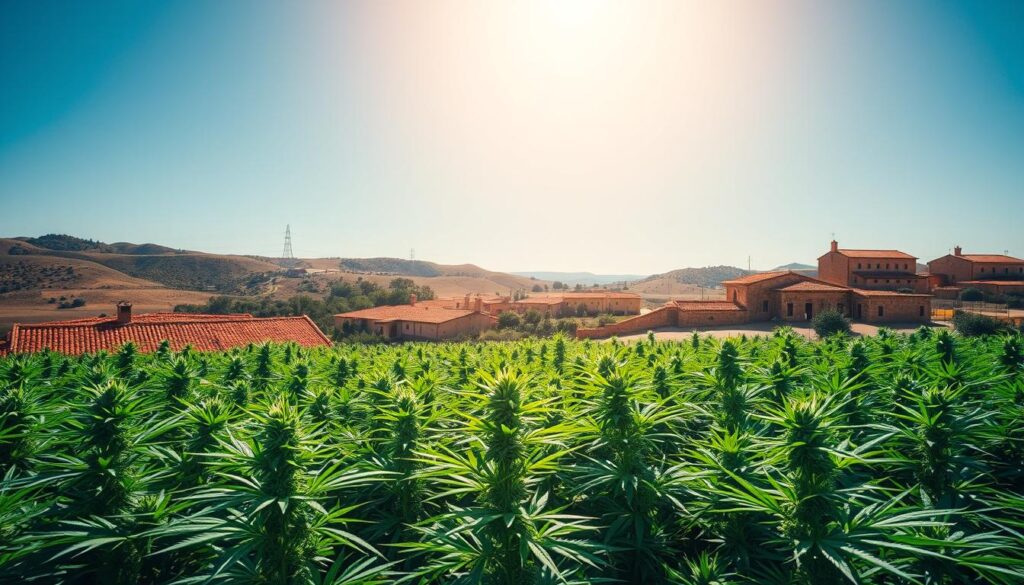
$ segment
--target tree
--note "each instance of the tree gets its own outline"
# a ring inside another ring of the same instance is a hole
[[[518,328],[521,322],[519,317],[516,313],[509,311],[504,311],[499,314],[497,323],[498,329],[513,329]]]
[[[844,315],[838,311],[833,309],[827,309],[817,314],[812,321],[812,326],[816,334],[821,338],[825,338],[837,334],[848,334],[852,331],[850,321],[846,319]]]
[[[587,316],[587,309],[585,303],[580,302],[577,306],[575,312],[577,317],[583,317]]]
[[[976,288],[968,288],[963,290],[962,290],[959,296],[960,300],[964,301],[973,302],[984,301],[984,293]]]
[[[538,284],[534,284],[531,290],[535,293],[543,292],[543,288]]]
[[[534,309],[530,309],[524,314],[523,319],[527,324],[536,325],[542,320],[543,316],[538,310]]]
[[[960,310],[954,312],[952,323],[956,331],[962,335],[969,337],[989,335],[997,333],[1004,329],[1004,325],[998,320],[988,316]]]

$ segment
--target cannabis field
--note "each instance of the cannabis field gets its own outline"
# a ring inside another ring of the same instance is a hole
[[[829,583],[1024,583],[1024,358],[1021,337],[964,338],[944,331],[810,342],[783,329],[768,337],[724,341],[697,337],[685,342],[598,343],[555,339],[495,343],[379,345],[307,350],[292,346],[258,346],[220,353],[172,352],[139,355],[130,344],[116,353],[70,358],[47,353],[0,360],[0,581],[26,583],[479,583]]]

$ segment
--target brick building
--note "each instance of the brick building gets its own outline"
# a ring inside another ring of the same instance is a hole
[[[639,294],[617,291],[572,291],[574,292],[554,293],[539,295],[532,295],[512,303],[512,310],[521,313],[534,309],[549,317],[572,316],[577,315],[581,309],[590,315],[602,313],[608,313],[618,315],[632,315],[639,314],[642,304],[642,299]]]
[[[683,327],[729,325],[768,321],[789,322],[809,321],[824,310],[835,310],[852,319],[872,323],[910,322],[927,323],[931,316],[931,295],[927,294],[928,278],[912,272],[916,267],[916,257],[894,250],[841,250],[834,240],[829,251],[819,259],[819,279],[792,271],[779,271],[759,273],[723,282],[726,301],[672,301],[652,312],[603,327],[576,330],[579,337],[600,337],[640,332],[659,327]]]
[[[826,282],[841,286],[874,290],[885,290],[924,293],[929,291],[928,277],[917,273],[917,257],[898,250],[842,249],[834,239],[829,251],[818,258],[818,278]]]
[[[998,295],[1014,293],[1024,293],[1024,260],[1003,254],[963,254],[961,246],[955,246],[954,252],[928,262],[929,272],[938,286],[936,292],[943,292],[943,296],[955,298],[964,288],[976,288],[990,294]]]
[[[70,355],[116,350],[126,343],[133,342],[141,352],[154,352],[165,339],[174,351],[189,345],[200,351],[213,351],[266,342],[294,342],[307,347],[330,346],[331,342],[307,316],[256,318],[249,314],[211,315],[180,313],[157,313],[133,315],[131,302],[118,302],[116,317],[92,318],[31,324],[15,324],[0,348],[0,353],[32,353],[46,349]]]
[[[334,320],[337,327],[346,329],[363,330],[380,335],[389,340],[440,340],[474,336],[487,329],[494,327],[497,321],[495,316],[481,311],[482,300],[476,300],[474,310],[459,308],[450,308],[432,301],[418,302],[413,294],[408,305],[382,306],[335,315]]]

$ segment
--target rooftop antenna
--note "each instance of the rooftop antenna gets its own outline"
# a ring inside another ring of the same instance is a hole
[[[415,249],[413,248],[410,249],[409,257],[410,261],[415,261]]]
[[[290,261],[294,260],[294,256],[292,247],[292,243],[290,229],[290,224],[286,224],[286,228],[284,245],[282,257],[285,261]]]
[[[748,272],[751,272],[751,256],[748,255]]]

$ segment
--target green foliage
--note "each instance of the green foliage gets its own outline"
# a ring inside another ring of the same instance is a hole
[[[819,338],[823,339],[834,335],[841,334],[848,335],[851,331],[851,323],[843,314],[836,310],[832,309],[828,309],[822,311],[815,315],[812,321],[812,327]]]
[[[1019,543],[1024,520],[1024,351],[1020,335],[968,337],[948,331],[809,341],[782,328],[769,337],[596,343],[563,337],[480,343],[373,345],[313,349],[267,344],[222,352],[170,351],[142,354],[134,347],[74,358],[48,353],[0,359],[0,581],[35,583],[498,583],[737,583],[772,584],[1021,583],[1024,555]]]
[[[434,291],[428,286],[418,286],[412,280],[404,278],[394,278],[386,289],[363,279],[352,282],[342,280],[334,283],[322,299],[304,295],[295,296],[287,300],[273,299],[266,297],[246,297],[214,296],[203,305],[183,304],[174,306],[174,312],[212,314],[248,313],[258,317],[291,316],[308,315],[322,330],[336,338],[354,337],[351,341],[369,343],[383,341],[381,337],[364,335],[359,331],[336,331],[332,315],[376,306],[407,304],[414,293],[419,301],[434,299]]]
[[[961,291],[958,298],[963,301],[976,302],[985,301],[985,294],[980,290],[976,288],[966,288]]]
[[[962,335],[970,337],[990,335],[1003,330],[1007,327],[998,320],[989,316],[967,311],[962,311],[956,310],[952,319],[952,323],[956,331]]]
[[[509,311],[505,311],[499,314],[497,325],[498,329],[514,329],[520,326],[521,321],[519,317],[515,312]]]

